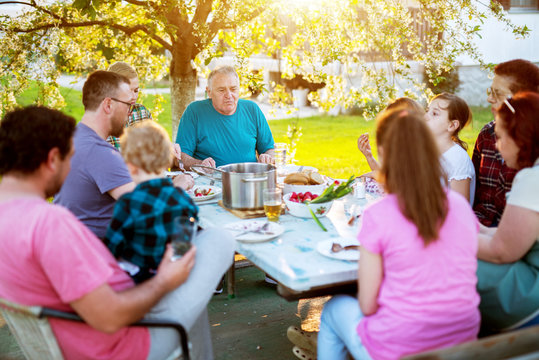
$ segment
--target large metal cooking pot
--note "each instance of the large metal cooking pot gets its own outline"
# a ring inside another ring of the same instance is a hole
[[[222,191],[223,205],[227,208],[241,210],[254,210],[263,209],[263,190],[267,188],[275,188],[276,184],[276,169],[274,165],[261,163],[237,163],[222,166],[217,169],[199,165],[194,165],[190,168],[201,175],[222,181]],[[221,172],[221,180],[208,173],[199,171],[199,168]]]

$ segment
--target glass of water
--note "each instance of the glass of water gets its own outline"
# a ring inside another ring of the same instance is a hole
[[[285,143],[275,143],[274,146],[274,159],[278,174],[282,172],[287,162],[287,157],[288,145]]]
[[[180,258],[191,248],[192,244],[197,232],[198,224],[194,217],[186,216],[180,216],[173,219],[174,225],[174,230],[171,236],[171,244],[173,248],[173,253],[172,260],[174,261]]]

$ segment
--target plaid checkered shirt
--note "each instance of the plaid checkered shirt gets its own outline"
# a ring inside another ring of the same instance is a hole
[[[198,208],[186,192],[181,189],[175,187],[170,179],[160,178],[143,182],[137,185],[134,191],[123,195],[118,200],[114,208],[113,217],[108,229],[104,240],[105,244],[116,258],[121,258],[137,265],[140,269],[139,273],[135,275],[134,280],[138,283],[152,276],[153,270],[157,269],[165,251],[170,235],[174,229],[173,219],[179,216],[192,216],[198,219]]]
[[[491,121],[483,127],[477,138],[472,158],[476,173],[476,191],[474,204],[473,208],[480,222],[484,225],[490,227],[498,225],[506,204],[506,194],[511,190],[512,182],[517,170],[509,168],[505,163],[501,155],[496,148],[496,138],[494,130],[495,121]]]
[[[134,104],[132,111],[128,117],[128,121],[125,127],[128,127],[145,120],[151,120],[153,119],[150,112],[144,105],[140,104]],[[112,145],[120,151],[120,145],[119,138],[113,136],[109,136],[106,140]]]

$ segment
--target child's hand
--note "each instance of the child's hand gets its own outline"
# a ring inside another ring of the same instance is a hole
[[[373,155],[372,154],[369,139],[369,135],[370,134],[367,133],[363,134],[358,138],[357,143],[358,149],[362,152],[365,157],[369,157]]]
[[[194,185],[194,181],[193,177],[189,174],[185,173],[186,174],[180,174],[174,177],[172,181],[174,185],[174,186],[179,187],[186,191],[190,190]]]

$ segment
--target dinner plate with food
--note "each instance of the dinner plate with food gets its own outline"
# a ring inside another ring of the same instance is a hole
[[[222,192],[222,188],[212,185],[196,185],[187,192],[193,200],[197,202],[205,201],[213,198],[218,195]]]
[[[351,238],[347,238],[337,237],[324,240],[317,243],[317,251],[321,254],[327,257],[340,260],[353,261],[359,261],[359,244],[357,239]]]
[[[270,240],[276,238],[284,233],[284,227],[277,223],[264,220],[243,220],[225,225],[225,228],[233,235],[236,240],[244,242],[261,242]]]
[[[196,173],[191,171],[166,171],[165,170],[164,175],[169,178],[173,178],[183,173],[191,175],[193,178],[194,179],[198,178],[200,176]]]

